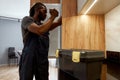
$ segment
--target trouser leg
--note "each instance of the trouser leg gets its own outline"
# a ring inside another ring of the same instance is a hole
[[[49,74],[48,69],[49,71],[49,65],[48,58],[43,56],[39,58],[38,57],[37,63],[38,61],[35,72],[35,76],[36,80],[49,80]]]
[[[23,53],[20,60],[19,71],[19,75],[20,79],[18,80],[33,80],[33,57],[34,56],[30,55],[30,53]],[[29,55],[28,56],[28,54],[29,54]]]

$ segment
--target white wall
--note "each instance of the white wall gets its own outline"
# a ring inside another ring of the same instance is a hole
[[[120,51],[120,5],[119,5],[113,9],[106,14],[105,15],[105,24],[106,38],[106,50],[116,51]]]
[[[24,16],[29,15],[30,4],[30,0],[0,0],[0,65],[3,65],[8,63],[8,47],[14,47],[18,50],[23,48],[22,38],[21,33],[21,22],[18,22],[17,19],[22,19]],[[6,18],[7,16],[8,18],[8,19]]]
[[[21,30],[21,23],[17,21],[8,20],[2,19],[0,19],[0,65],[3,64],[7,64],[8,62],[8,47],[15,47],[17,51],[18,50],[21,50],[23,47],[22,39]]]
[[[30,4],[30,0],[0,0],[0,16],[2,16],[16,18],[22,19],[23,17],[29,14]]]

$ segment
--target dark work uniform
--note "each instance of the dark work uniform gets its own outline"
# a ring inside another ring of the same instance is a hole
[[[27,17],[29,16],[25,17],[24,17],[22,21],[22,25],[21,23],[23,38],[24,46],[21,57],[20,61],[19,70],[20,80],[33,80],[33,75],[35,75],[35,79],[38,80],[48,80],[48,57],[49,41],[49,36],[48,38],[49,33],[47,31],[46,33],[39,36],[39,35],[33,33],[28,31],[27,28],[28,26],[34,22],[33,18],[31,17]],[[35,23],[39,25],[41,23]]]

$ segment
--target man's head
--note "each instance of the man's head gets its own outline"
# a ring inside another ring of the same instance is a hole
[[[46,17],[47,9],[45,5],[39,2],[38,2],[32,6],[30,10],[30,16],[33,17],[36,13],[37,15],[40,20],[44,20]]]

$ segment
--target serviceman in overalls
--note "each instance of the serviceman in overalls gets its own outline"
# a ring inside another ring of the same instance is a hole
[[[24,47],[22,51],[22,53],[19,66],[19,75],[20,79],[18,80],[33,80],[33,76],[35,75],[35,79],[38,80],[49,80],[48,77],[49,79],[48,74],[49,76],[48,69],[49,66],[48,61],[48,57],[49,41],[49,31],[52,30],[58,26],[61,25],[61,16],[55,23],[54,21],[55,19],[58,15],[58,11],[55,9],[50,9],[49,12],[51,16],[50,17],[45,23],[41,23],[41,21],[45,20],[47,12],[46,6],[43,4],[39,2],[36,3],[36,4],[31,7],[30,12],[30,16],[27,16],[22,19],[21,28],[22,28],[22,32]]]

